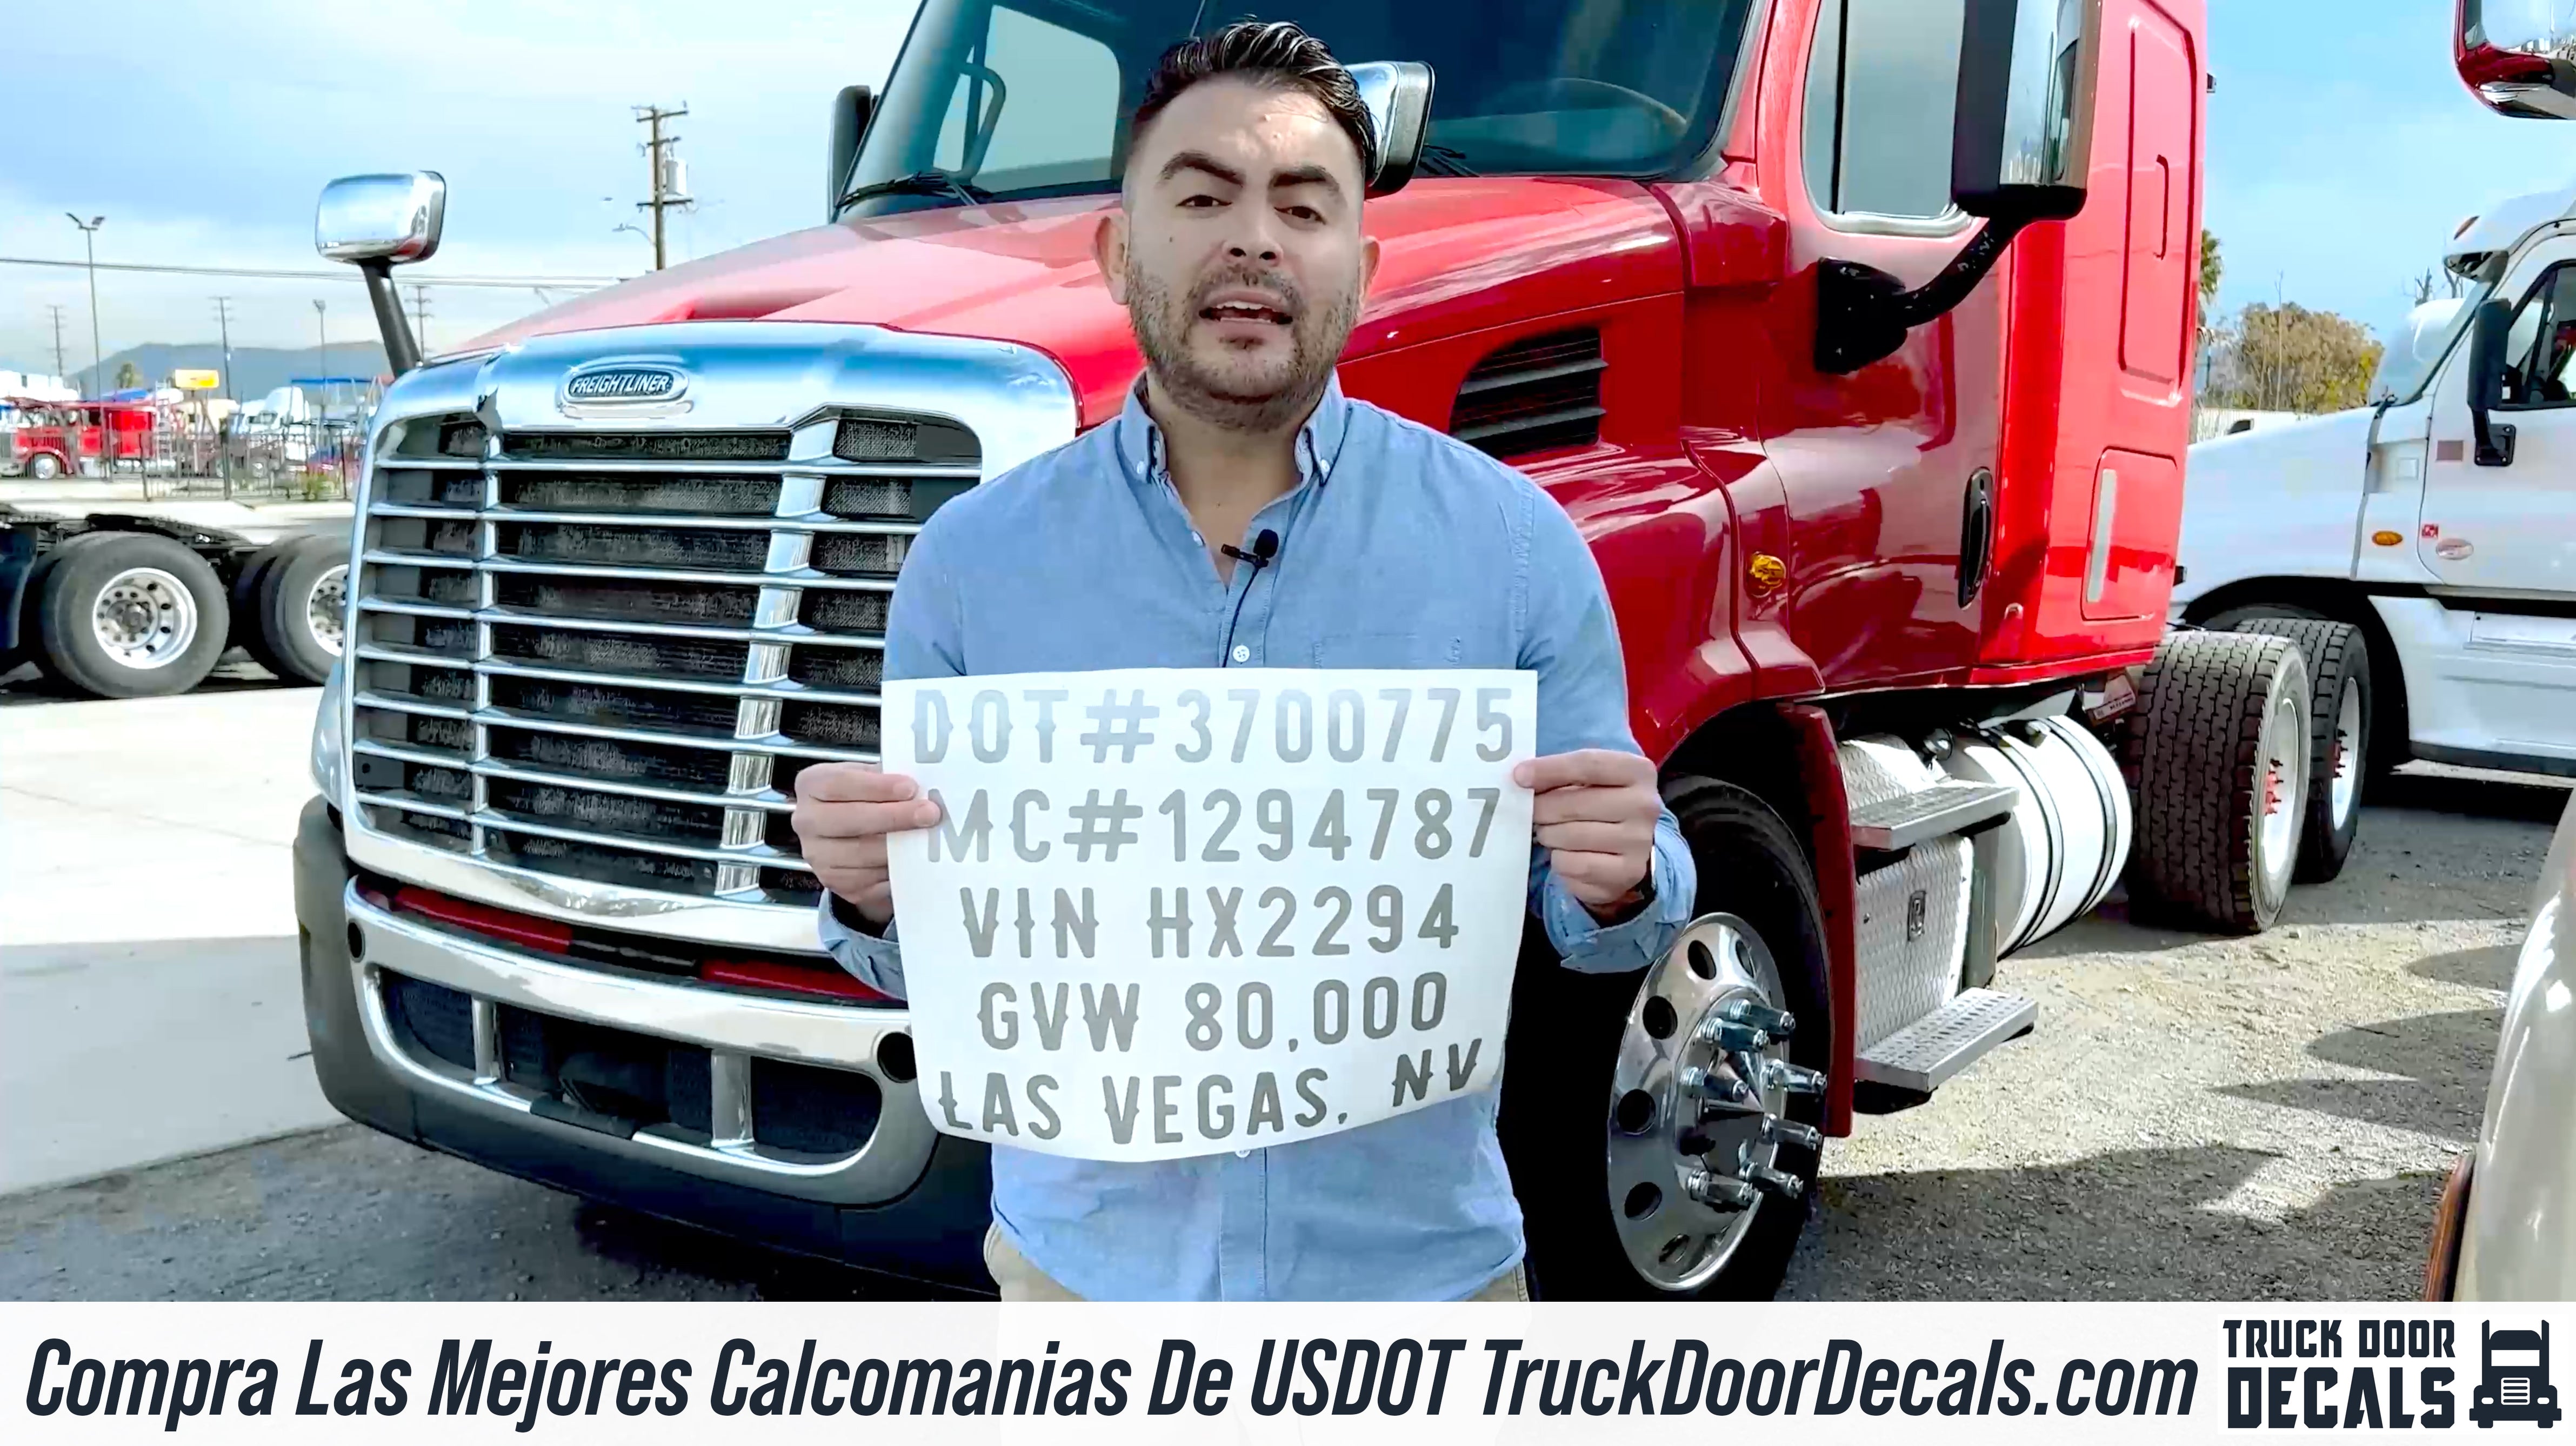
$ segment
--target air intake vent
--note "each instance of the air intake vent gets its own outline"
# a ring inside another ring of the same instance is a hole
[[[1460,388],[1449,430],[1457,438],[1497,457],[1513,457],[1561,447],[1585,445],[1598,440],[1601,415],[1601,376],[1605,368],[1598,329],[1587,328],[1546,334],[1516,342],[1490,355],[1473,370]]]

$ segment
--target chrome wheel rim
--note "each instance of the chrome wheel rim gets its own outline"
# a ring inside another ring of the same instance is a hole
[[[2329,755],[2329,798],[2333,825],[2339,831],[2350,821],[2357,803],[2362,756],[2363,726],[2361,699],[2357,689],[2347,688],[2340,705]]]
[[[1740,918],[1716,914],[1696,922],[1647,974],[1624,1030],[1606,1112],[1608,1201],[1619,1239],[1637,1276],[1658,1290],[1679,1294],[1701,1288],[1726,1267],[1762,1209],[1790,1208],[1787,1203],[1762,1194],[1740,1209],[1710,1203],[1709,1196],[1741,1192],[1776,1163],[1779,1146],[1768,1134],[1766,1119],[1783,1115],[1788,1092],[1773,1068],[1789,1063],[1786,1043],[1775,1039],[1751,1049],[1729,1049],[1706,1035],[1741,1003],[1777,1010],[1783,997],[1778,971],[1761,939]]]
[[[2306,736],[2298,700],[2285,694],[2275,701],[2262,734],[2256,838],[2258,870],[2269,898],[2284,896],[2293,864],[2297,828],[2304,809],[2307,772]]]
[[[341,564],[328,569],[319,575],[306,597],[304,610],[307,628],[316,643],[335,659],[342,654],[347,565]]]
[[[129,568],[113,576],[96,596],[91,612],[92,633],[100,648],[119,665],[140,671],[162,668],[185,656],[196,640],[200,621],[194,596],[177,576],[156,567]]]

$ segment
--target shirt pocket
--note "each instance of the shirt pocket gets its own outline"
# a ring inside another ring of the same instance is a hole
[[[1458,666],[1463,653],[1463,639],[1435,631],[1409,630],[1358,630],[1325,634],[1314,640],[1311,665],[1318,668],[1351,669],[1414,669]]]

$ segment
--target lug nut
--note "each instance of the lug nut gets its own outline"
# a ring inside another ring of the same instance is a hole
[[[1771,1043],[1771,1036],[1760,1027],[1712,1016],[1703,1022],[1697,1032],[1698,1038],[1728,1053],[1760,1051]]]
[[[1730,1103],[1743,1101],[1748,1093],[1743,1082],[1733,1070],[1721,1064],[1707,1066],[1685,1065],[1678,1073],[1678,1082],[1685,1092],[1710,1100]]]
[[[1747,1178],[1756,1186],[1784,1199],[1794,1200],[1803,1196],[1807,1185],[1801,1177],[1769,1166],[1755,1165],[1746,1170]]]
[[[1684,1173],[1683,1190],[1693,1200],[1720,1211],[1737,1211],[1752,1208],[1759,1201],[1759,1191],[1742,1181],[1703,1170],[1695,1169]]]
[[[1820,1095],[1826,1090],[1826,1076],[1820,1071],[1779,1060],[1770,1060],[1765,1062],[1764,1079],[1766,1087],[1776,1087],[1793,1094]]]
[[[1810,1151],[1820,1150],[1823,1142],[1820,1131],[1810,1126],[1774,1115],[1765,1117],[1762,1128],[1763,1138],[1776,1144],[1786,1144]]]
[[[1766,1034],[1775,1040],[1786,1040],[1794,1034],[1796,1023],[1792,1013],[1739,998],[1728,1003],[1721,1012],[1725,1020],[1749,1026]]]

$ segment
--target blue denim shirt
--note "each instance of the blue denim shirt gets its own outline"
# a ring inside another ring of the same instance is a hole
[[[1346,397],[1333,385],[1297,440],[1299,484],[1252,519],[1247,538],[1271,528],[1282,540],[1274,564],[1221,578],[1167,474],[1160,433],[1135,395],[1117,419],[946,504],[913,543],[891,606],[885,676],[896,679],[1037,671],[1217,665],[1235,609],[1233,667],[1519,668],[1537,672],[1539,755],[1599,747],[1635,752],[1613,615],[1594,559],[1567,515],[1527,477],[1440,433]],[[993,1147],[994,1213],[1005,1236],[1037,1269],[1093,1299],[1456,1299],[1476,1292],[1521,1260],[1522,1224],[1495,1131],[1498,1092],[1491,1089],[1325,1138],[1179,1161],[1120,1164]],[[1568,968],[1602,973],[1642,969],[1669,947],[1693,907],[1694,865],[1668,810],[1656,835],[1653,902],[1638,918],[1602,927],[1534,855],[1530,902]],[[822,940],[849,972],[899,998],[905,991],[898,943],[847,929],[824,908]]]

